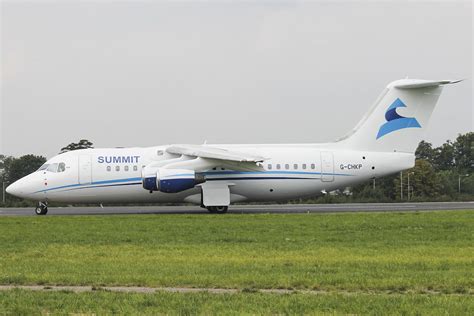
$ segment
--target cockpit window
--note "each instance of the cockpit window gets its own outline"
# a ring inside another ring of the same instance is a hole
[[[54,164],[50,164],[47,169],[47,171],[53,172],[57,172],[58,167],[58,163],[52,163]]]
[[[58,168],[58,172],[64,172],[66,168],[66,167],[65,163],[61,162],[60,164],[59,162]]]
[[[44,170],[48,168],[49,164],[44,164],[37,170],[40,171]]]
[[[66,169],[66,164],[63,162],[59,162],[61,163],[44,164],[37,170],[40,171],[47,170],[47,171],[56,173],[60,172],[64,172]]]

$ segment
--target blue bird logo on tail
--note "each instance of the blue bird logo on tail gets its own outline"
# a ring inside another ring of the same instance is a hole
[[[394,131],[406,128],[421,128],[421,126],[415,118],[407,118],[400,115],[396,111],[397,108],[402,107],[408,107],[398,98],[390,105],[385,114],[385,118],[387,122],[382,125],[381,126],[378,132],[376,139],[378,139],[385,135],[390,133]]]

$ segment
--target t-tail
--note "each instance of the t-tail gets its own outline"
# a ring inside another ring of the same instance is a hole
[[[414,153],[423,136],[432,113],[442,91],[444,85],[456,83],[460,81],[440,80],[403,79],[392,82],[387,86],[369,111],[349,134],[340,139],[336,143],[344,148],[358,150],[384,152],[399,152]]]

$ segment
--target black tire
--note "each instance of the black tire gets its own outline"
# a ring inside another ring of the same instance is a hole
[[[208,207],[207,208],[210,213],[220,214],[223,214],[227,212],[228,210],[228,206],[210,206]]]
[[[215,213],[220,214],[222,214],[227,213],[228,209],[228,206],[216,206],[215,209]]]
[[[212,213],[216,213],[216,207],[209,206],[211,207],[206,207],[209,212]]]
[[[37,206],[35,210],[36,215],[46,215],[48,211],[48,210],[47,206]]]

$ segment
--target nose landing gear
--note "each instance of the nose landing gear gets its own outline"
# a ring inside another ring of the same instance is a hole
[[[46,215],[48,211],[48,207],[46,202],[38,202],[38,204],[35,210],[35,213],[38,215]]]

